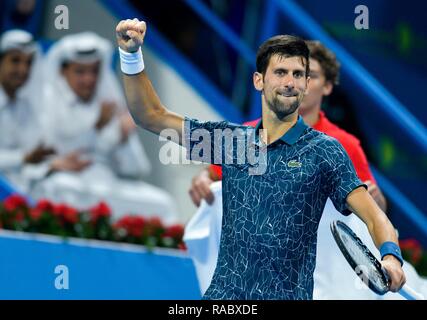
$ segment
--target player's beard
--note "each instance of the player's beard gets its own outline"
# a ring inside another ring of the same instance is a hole
[[[271,98],[270,99],[266,97],[266,101],[269,107],[276,115],[278,119],[285,119],[288,115],[292,114],[297,110],[301,103],[304,97],[304,94],[295,92],[295,96],[291,98],[287,98],[286,100],[281,98],[278,93]]]

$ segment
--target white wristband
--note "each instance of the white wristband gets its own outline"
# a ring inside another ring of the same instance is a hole
[[[125,51],[119,47],[120,60],[121,64],[121,69],[123,73],[130,75],[134,75],[140,73],[144,70],[144,64],[142,52],[140,46],[137,52],[131,53]]]

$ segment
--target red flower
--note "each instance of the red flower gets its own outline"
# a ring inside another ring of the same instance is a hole
[[[144,228],[146,224],[146,222],[144,218],[140,216],[133,216],[131,222],[131,224],[129,230],[128,230],[130,235],[137,237],[141,237],[143,233]]]
[[[399,241],[399,245],[402,251],[406,251],[409,255],[411,259],[413,264],[417,264],[420,260],[422,257],[422,248],[420,244],[417,240],[413,239],[405,239],[407,240],[403,240]]]
[[[109,206],[104,202],[100,202],[97,206],[94,207],[89,210],[90,214],[90,218],[93,223],[96,223],[98,220],[99,219],[103,217],[107,218],[111,216],[111,210]]]
[[[399,245],[402,250],[411,249],[416,249],[421,248],[421,246],[419,242],[415,239],[407,239],[399,241]]]
[[[149,217],[146,226],[146,235],[150,236],[154,236],[155,235],[163,232],[164,227],[162,222],[160,218],[158,217]]]
[[[19,208],[28,207],[28,205],[26,199],[20,195],[16,194],[13,194],[4,200],[3,204],[5,209],[8,211],[13,211],[18,209]]]
[[[30,210],[29,214],[32,220],[37,221],[40,219],[44,211],[39,208],[35,207]]]
[[[52,212],[54,209],[54,204],[48,200],[46,199],[40,199],[37,203],[35,208],[43,212]]]
[[[58,205],[54,205],[53,212],[54,215],[59,218],[62,218],[65,222],[73,224],[77,223],[79,219],[78,212],[77,210],[65,204],[60,204]]]
[[[178,244],[178,249],[183,250],[183,251],[187,250],[187,248],[184,242],[182,242]]]
[[[115,229],[122,229],[126,230],[127,234],[134,237],[138,237],[138,238],[142,236],[146,223],[145,219],[141,216],[139,216],[125,215],[116,222],[114,226]]]
[[[148,220],[148,223],[151,227],[156,228],[164,228],[163,224],[160,218],[156,216],[152,217],[151,216]]]
[[[20,222],[22,222],[25,218],[24,212],[20,210],[20,211],[17,212],[15,216],[15,221]]]
[[[64,213],[63,216],[64,220],[69,223],[74,224],[78,222],[79,221],[79,217],[78,212],[76,209],[69,207],[68,207]]]
[[[184,228],[182,225],[178,224],[174,225],[173,225],[167,228],[163,236],[164,237],[170,237],[172,238],[181,240],[184,234]]]
[[[124,228],[128,225],[128,221],[130,216],[126,215],[122,217],[114,223],[114,228]]]
[[[66,205],[64,204],[55,204],[53,208],[53,215],[59,218],[62,217],[64,210],[65,212]]]

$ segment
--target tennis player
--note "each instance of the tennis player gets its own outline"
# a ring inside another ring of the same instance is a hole
[[[226,122],[200,122],[168,111],[161,103],[144,69],[141,47],[147,30],[145,22],[134,19],[121,21],[117,26],[116,30],[128,107],[138,125],[158,135],[164,135],[172,129],[178,133],[172,140],[186,147],[190,159],[214,163],[222,160],[223,176],[223,225],[217,266],[210,286],[204,295],[204,299],[312,299],[313,289],[313,273],[315,266],[317,229],[324,206],[329,196],[337,210],[344,214],[354,212],[365,222],[376,245],[380,249],[383,265],[391,277],[391,291],[398,291],[406,281],[402,268],[402,258],[393,226],[366,190],[366,186],[358,178],[346,152],[338,141],[307,126],[298,114],[298,109],[306,91],[309,80],[309,51],[305,42],[297,37],[286,35],[275,36],[262,44],[257,52],[256,71],[253,76],[254,88],[261,92],[262,108],[262,118],[254,129]],[[242,164],[242,153],[232,149],[243,139],[250,150],[255,147],[262,160],[254,163],[248,155]],[[218,131],[233,131],[233,144],[217,138]]]

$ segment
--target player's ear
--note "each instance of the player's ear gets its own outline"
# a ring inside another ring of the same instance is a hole
[[[333,84],[329,81],[326,81],[324,86],[323,89],[323,95],[325,96],[329,96],[332,92],[333,88]]]
[[[254,72],[253,77],[253,83],[256,90],[261,91],[263,90],[263,76],[262,74],[258,72]]]
[[[310,79],[309,75],[306,79],[306,87],[304,93],[304,95],[308,95],[309,91],[309,85],[311,77]]]

